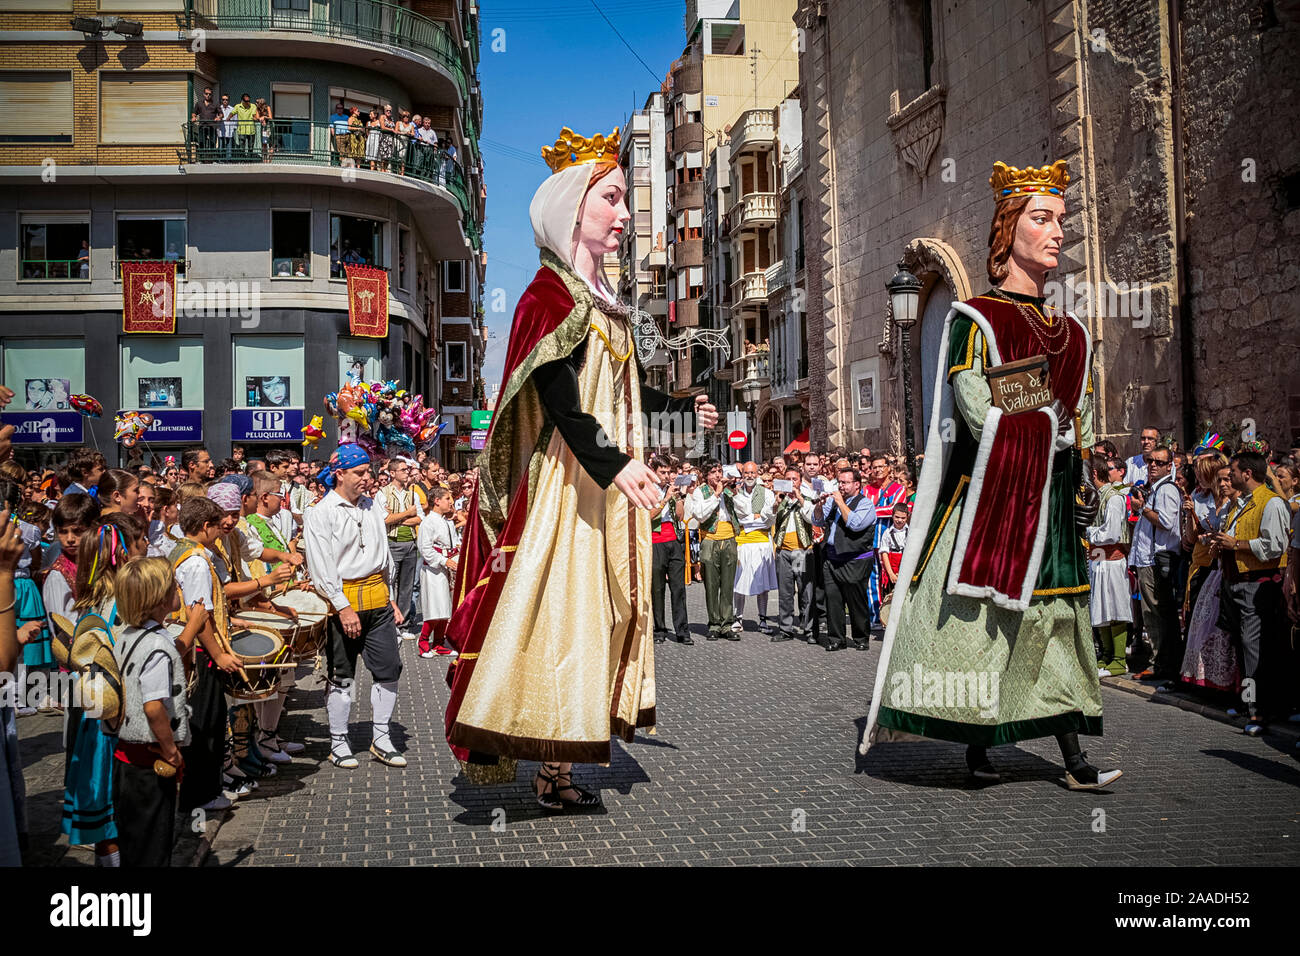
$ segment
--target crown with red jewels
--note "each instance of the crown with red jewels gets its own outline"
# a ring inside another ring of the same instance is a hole
[[[1049,166],[1031,167],[1022,170],[999,161],[995,162],[993,172],[989,182],[998,201],[1029,195],[1052,195],[1064,198],[1065,189],[1070,180],[1067,161],[1058,160]]]
[[[563,127],[553,147],[542,146],[541,154],[554,174],[570,166],[594,162],[605,162],[616,163],[620,146],[620,134],[618,126],[607,137],[599,133],[590,138],[575,134],[569,127]]]

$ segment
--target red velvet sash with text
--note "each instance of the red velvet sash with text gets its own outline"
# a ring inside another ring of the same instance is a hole
[[[949,592],[994,598],[995,603],[1027,604],[1037,575],[1046,528],[1041,528],[1049,484],[1056,431],[1050,415],[1041,410],[1006,416],[995,411],[986,422],[975,464],[948,587]],[[1000,364],[1047,353],[1045,347],[1016,306],[1002,299],[980,296],[966,302],[985,317]],[[1066,317],[1055,320],[1072,322],[1070,339],[1060,355],[1048,355],[1052,392],[1072,416],[1082,401],[1090,350],[1085,330],[1076,322]]]

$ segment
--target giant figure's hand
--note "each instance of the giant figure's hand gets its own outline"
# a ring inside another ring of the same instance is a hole
[[[707,395],[696,395],[695,400],[695,410],[697,429],[704,429],[716,427],[719,419],[716,407],[711,404]]]
[[[649,510],[655,508],[659,502],[659,492],[656,473],[645,464],[637,459],[631,459],[615,477],[613,485],[638,507]]]

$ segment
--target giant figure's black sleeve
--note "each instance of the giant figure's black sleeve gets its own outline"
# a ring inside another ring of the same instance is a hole
[[[605,433],[603,428],[594,417],[580,410],[578,371],[585,357],[586,345],[585,340],[568,357],[538,366],[534,371],[532,377],[545,411],[583,468],[600,487],[607,488],[630,459]],[[642,370],[640,387],[643,414],[664,413],[681,416],[685,429],[693,425],[694,397],[675,399],[644,384],[644,370]]]

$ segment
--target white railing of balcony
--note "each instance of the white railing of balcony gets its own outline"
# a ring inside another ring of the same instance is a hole
[[[731,130],[731,151],[734,156],[753,143],[769,143],[773,141],[775,134],[772,112],[770,109],[751,109],[742,114]]]
[[[766,290],[769,295],[773,294],[786,286],[788,281],[788,272],[784,260],[780,260],[768,268],[766,272]]]
[[[732,293],[733,303],[740,304],[747,300],[765,299],[768,293],[767,286],[767,277],[765,272],[752,272],[735,280],[732,284]]]
[[[803,169],[802,150],[802,143],[795,145],[784,154],[783,171],[783,184],[788,186],[799,176]]]

